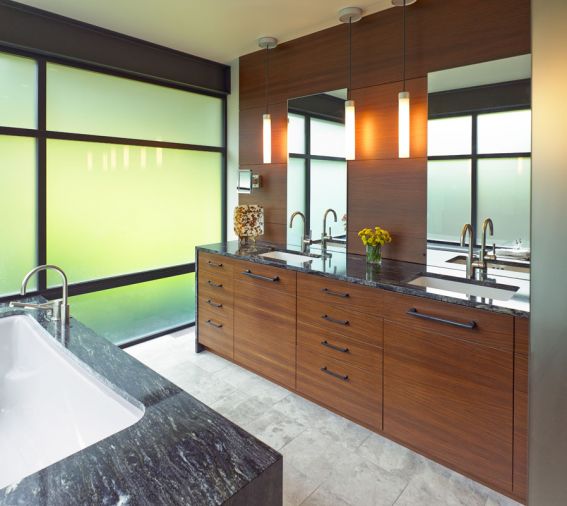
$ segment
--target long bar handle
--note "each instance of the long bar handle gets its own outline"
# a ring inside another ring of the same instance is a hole
[[[325,366],[319,369],[324,373],[341,380],[344,381],[348,381],[349,378],[348,375],[342,375],[331,370],[330,370]]]
[[[345,292],[340,292],[331,290],[327,288],[322,288],[321,291],[329,295],[337,296],[338,297],[345,298],[349,297],[349,293]]]
[[[349,325],[349,320],[343,320],[337,319],[330,317],[326,314],[325,314],[320,317],[330,322],[342,325]]]
[[[253,273],[248,269],[242,272],[242,274],[244,274],[250,277],[261,280],[271,282],[277,282],[280,280],[279,276],[270,277],[257,274]]]
[[[326,340],[325,340],[321,342],[321,346],[322,345],[333,350],[338,351],[343,353],[347,353],[349,352],[349,348],[344,348],[334,345],[330,343]]]
[[[432,321],[457,327],[471,330],[475,328],[477,324],[473,321],[463,323],[434,316],[423,313],[419,313],[416,308],[412,308],[407,311],[408,315],[416,317],[423,319]]]
[[[218,328],[222,328],[223,326],[223,324],[221,323],[216,323],[210,319],[206,321],[206,323],[214,327]]]

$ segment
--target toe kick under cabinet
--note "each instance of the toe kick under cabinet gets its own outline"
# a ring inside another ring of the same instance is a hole
[[[527,320],[479,309],[403,294],[264,264],[235,259],[200,251],[198,263],[198,340],[199,344],[340,414],[517,499],[524,500],[527,492]]]

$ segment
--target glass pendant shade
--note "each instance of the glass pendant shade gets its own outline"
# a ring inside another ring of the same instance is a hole
[[[263,164],[270,164],[271,162],[271,114],[264,114],[263,117]]]
[[[347,160],[355,160],[355,104],[354,100],[346,100],[345,103],[345,156]]]
[[[398,106],[399,110],[398,127],[399,158],[410,158],[410,94],[406,91],[401,91],[398,96]]]

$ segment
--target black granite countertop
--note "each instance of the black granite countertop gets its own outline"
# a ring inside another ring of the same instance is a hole
[[[104,378],[108,385],[120,394],[127,396],[145,406],[145,413],[137,423],[44,469],[0,490],[0,505],[179,505],[217,505],[227,501],[280,459],[281,455],[266,445],[74,319],[62,334],[59,325],[46,319],[43,312],[29,313],[52,335],[85,364]],[[23,313],[0,303],[0,318]]]
[[[343,250],[329,248],[330,257],[324,259],[320,256],[320,250],[312,247],[309,254],[313,255],[312,260],[304,262],[291,262],[258,256],[269,251],[293,251],[287,247],[266,243],[251,244],[242,246],[237,240],[221,243],[198,246],[197,249],[243,260],[276,266],[298,271],[410,295],[414,295],[520,317],[529,317],[529,279],[514,278],[489,271],[489,281],[471,281],[476,284],[497,287],[515,286],[519,288],[513,297],[506,301],[465,295],[412,285],[408,282],[425,273],[429,276],[445,278],[450,277],[457,281],[466,281],[464,267],[453,265],[449,268],[441,264],[429,265],[383,259],[380,267],[367,264],[365,256],[348,254]]]

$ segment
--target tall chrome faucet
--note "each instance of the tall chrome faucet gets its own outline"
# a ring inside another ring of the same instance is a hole
[[[292,214],[290,219],[289,228],[292,228],[294,220],[296,216],[300,216],[302,218],[303,226],[303,230],[301,244],[301,252],[304,253],[306,252],[308,246],[312,243],[311,236],[311,230],[308,235],[306,232],[306,217],[301,211],[297,211]]]
[[[323,219],[323,226],[321,238],[321,248],[322,252],[325,252],[327,247],[327,242],[332,239],[331,229],[329,226],[329,235],[326,234],[326,225],[328,213],[332,213],[334,218],[334,222],[337,223],[337,214],[333,209],[329,208],[324,212]]]
[[[486,247],[487,229],[489,229],[491,238],[494,234],[494,227],[493,222],[491,218],[487,218],[483,221],[482,228],[482,240],[480,254],[480,262],[484,271],[486,271],[487,267],[487,261],[486,263],[487,256],[491,259],[495,259],[496,251],[496,245],[493,246],[493,255],[486,255]]]
[[[23,280],[21,287],[20,295],[25,297],[27,290],[27,285],[32,276],[41,271],[53,270],[59,273],[62,279],[62,299],[53,300],[43,304],[38,304],[14,301],[10,302],[10,307],[50,310],[52,311],[52,320],[57,321],[62,321],[63,325],[69,323],[70,313],[68,302],[68,282],[67,277],[62,269],[54,265],[42,265],[33,269],[27,273]]]
[[[473,250],[474,242],[474,233],[472,225],[467,223],[463,226],[460,237],[460,246],[465,247],[467,232],[469,237],[469,244],[468,253],[466,261],[466,277],[469,279],[474,279],[475,275],[476,268],[474,254]]]

